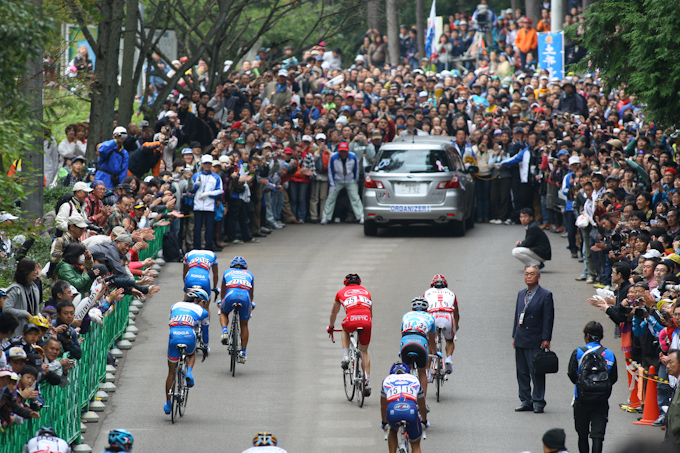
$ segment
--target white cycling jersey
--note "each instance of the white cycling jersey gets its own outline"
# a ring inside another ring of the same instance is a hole
[[[246,450],[242,453],[287,453],[284,449],[274,446],[262,446],[260,447],[253,447]]]
[[[431,312],[446,311],[453,312],[457,305],[457,299],[454,293],[447,288],[430,288],[423,294],[428,303],[428,312],[433,313]]]
[[[37,436],[29,440],[23,448],[23,453],[71,453],[72,450],[69,444],[64,440],[57,437],[46,435],[48,436]]]

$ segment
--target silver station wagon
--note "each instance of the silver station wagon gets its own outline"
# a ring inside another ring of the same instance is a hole
[[[465,168],[462,157],[452,145],[454,137],[404,137],[383,145],[377,153],[374,165],[367,173],[364,184],[364,233],[368,236],[376,236],[380,227],[426,223],[447,225],[451,234],[455,236],[463,236],[467,228],[474,227],[475,192],[474,181],[471,174],[478,171],[475,167]]]

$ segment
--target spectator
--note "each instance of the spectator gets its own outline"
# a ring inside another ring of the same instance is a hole
[[[105,226],[109,218],[113,212],[113,207],[106,205],[104,205],[103,200],[106,194],[106,187],[103,181],[99,180],[95,180],[91,185],[92,191],[87,197],[85,201],[85,212],[87,217],[86,219],[92,224],[102,228]]]
[[[103,182],[107,189],[111,189],[119,185],[127,176],[129,156],[128,151],[122,146],[128,136],[127,131],[124,127],[118,126],[113,132],[113,139],[102,143],[99,149],[99,157],[97,167],[98,168],[95,179]]]
[[[69,352],[69,356],[78,361],[82,356],[82,351],[78,337],[78,333],[72,325],[75,322],[81,320],[74,320],[75,314],[75,307],[71,301],[67,300],[62,300],[56,305],[57,317],[53,322],[54,331],[64,350]]]
[[[527,55],[531,53],[534,59],[536,55],[538,43],[536,30],[532,27],[532,23],[531,19],[524,17],[519,21],[522,28],[517,33],[514,43],[520,52],[521,66],[524,67],[527,61]]]
[[[76,138],[76,125],[72,124],[66,127],[65,131],[66,137],[59,143],[58,150],[60,157],[60,167],[64,167],[72,159],[77,156],[85,157],[86,153],[86,145],[81,141]]]
[[[603,347],[600,343],[604,335],[602,325],[596,321],[590,321],[584,328],[584,335],[585,345],[574,350],[571,356],[568,366],[568,376],[575,385],[574,404],[573,402],[575,427],[578,437],[579,453],[601,453],[604,439],[609,407],[608,400],[611,394],[611,389],[618,379],[616,359],[613,352]],[[589,444],[589,436],[592,440],[592,451]],[[605,374],[607,379],[602,380]]]
[[[61,344],[59,340],[53,337],[49,337],[45,342],[43,347],[45,358],[43,366],[44,375],[43,380],[52,385],[58,386],[62,388],[68,386],[69,382],[68,374],[68,370],[72,368],[75,360],[64,357],[60,358],[61,348]]]
[[[17,327],[19,323],[17,319],[13,315],[6,313],[2,313],[0,316],[0,345],[4,344],[6,340],[12,338]],[[5,353],[0,353],[0,367],[8,367],[8,359]]]
[[[15,393],[16,398],[19,403],[29,410],[37,412],[42,409],[43,401],[38,388],[34,386],[39,374],[38,370],[32,366],[26,365],[21,370],[19,374],[19,379]]]
[[[68,218],[68,229],[62,236],[55,239],[51,245],[50,256],[50,268],[49,275],[52,275],[57,265],[62,259],[64,251],[70,244],[74,243],[76,244],[81,242],[80,239],[84,232],[87,225],[84,219],[80,215],[74,214]],[[82,264],[88,269],[91,269],[93,264],[91,256],[88,251],[85,254],[85,260]]]
[[[75,156],[71,161],[71,172],[66,175],[61,181],[61,185],[65,187],[72,187],[75,183],[83,181],[86,175],[85,167],[86,163],[86,159],[81,156]]]
[[[84,294],[88,293],[96,275],[96,271],[92,271],[91,267],[89,269],[84,265],[88,256],[91,258],[91,254],[86,250],[84,245],[77,243],[73,243],[68,245],[64,251],[63,260],[56,265],[55,274],[55,278],[65,280],[76,288],[79,293]]]
[[[522,208],[519,215],[521,224],[526,227],[526,233],[524,241],[516,241],[516,246],[512,252],[513,256],[519,260],[526,266],[535,266],[541,269],[545,266],[544,262],[551,259],[551,248],[549,239],[545,233],[534,220],[532,208]]]
[[[27,363],[27,355],[23,348],[19,347],[12,347],[5,353],[6,355],[9,366],[11,367],[14,373],[18,374]]]
[[[7,300],[3,308],[3,314],[8,313],[16,317],[19,323],[15,330],[15,335],[20,335],[24,328],[30,317],[38,314],[40,304],[42,300],[42,289],[40,276],[42,269],[41,265],[30,259],[24,258],[18,262],[14,277],[14,282],[6,289],[7,295]]]
[[[85,201],[88,195],[93,190],[84,182],[79,182],[73,185],[73,196],[59,206],[55,221],[56,228],[62,232],[66,232],[68,228],[68,219],[74,215],[78,215],[82,217],[84,221],[87,219],[87,214],[85,211]]]
[[[676,448],[680,445],[680,392],[678,392],[676,387],[667,412],[666,425],[666,442]],[[668,351],[667,367],[669,376],[673,376],[676,380],[680,379],[680,351],[677,349],[672,349]]]
[[[363,206],[358,194],[358,179],[359,175],[358,160],[354,154],[349,152],[349,147],[347,143],[343,142],[338,145],[337,150],[329,159],[328,170],[328,176],[330,189],[320,224],[325,225],[332,216],[335,208],[335,202],[340,191],[345,190],[350,199],[352,209],[356,218],[359,219],[359,223],[363,224]]]
[[[533,358],[540,348],[550,349],[554,319],[554,310],[552,293],[539,285],[540,277],[540,270],[535,266],[526,266],[524,274],[527,288],[518,292],[512,335],[514,339],[512,343],[515,353],[517,376],[521,405],[514,410],[518,412],[532,411],[536,413],[543,413],[545,405],[545,375],[533,373]],[[533,381],[533,392],[530,386]]]
[[[192,179],[193,184],[194,200],[194,249],[203,249],[202,244],[202,231],[204,223],[205,225],[205,249],[221,252],[222,248],[214,243],[215,237],[214,233],[215,223],[215,209],[217,200],[223,196],[224,191],[221,179],[217,174],[212,171],[213,159],[211,155],[204,155],[201,160],[202,164],[202,171],[194,175]]]
[[[543,449],[544,453],[558,453],[567,452],[566,445],[566,434],[564,430],[560,428],[554,428],[545,432],[542,438],[543,445]]]

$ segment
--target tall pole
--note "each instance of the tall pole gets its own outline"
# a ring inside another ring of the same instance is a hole
[[[389,59],[392,65],[396,65],[400,64],[400,46],[399,33],[398,18],[396,0],[386,0],[386,15],[387,27],[388,43]]]
[[[425,29],[423,9],[423,0],[416,0],[416,21],[417,33],[418,55],[418,61],[419,65],[421,59],[426,57],[425,48]]]
[[[123,55],[121,69],[121,80],[119,97],[118,122],[120,126],[127,127],[133,115],[134,100],[137,87],[133,79],[133,75],[135,64],[135,55],[139,14],[139,4],[138,0],[126,0],[125,21],[125,29],[123,39]],[[139,58],[144,58],[141,54]]]
[[[41,218],[43,214],[44,159],[43,145],[44,141],[44,132],[41,124],[43,120],[43,66],[42,49],[38,49],[37,56],[28,62],[25,74],[23,93],[29,104],[29,113],[34,125],[29,131],[31,135],[31,144],[24,149],[22,155],[24,164],[20,175],[25,181],[27,195],[23,209],[31,219]],[[30,0],[36,10],[42,12],[43,0]]]
[[[551,32],[559,32],[563,30],[564,18],[564,0],[551,0]]]

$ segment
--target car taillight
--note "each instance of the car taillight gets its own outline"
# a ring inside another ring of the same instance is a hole
[[[438,184],[437,189],[452,189],[459,188],[460,186],[460,181],[458,176],[454,175],[451,180],[447,181],[442,181]]]
[[[368,176],[365,177],[365,182],[364,186],[365,188],[384,189],[384,186],[381,181],[373,180]]]

